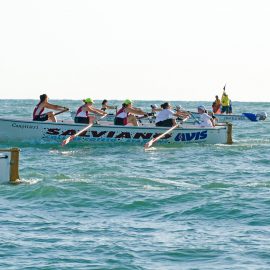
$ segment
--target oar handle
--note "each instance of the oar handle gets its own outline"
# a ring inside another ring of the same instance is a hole
[[[106,115],[102,115],[99,119],[99,120],[104,118],[109,114],[104,114]]]
[[[70,108],[65,108],[65,109],[58,112],[54,114],[55,116],[65,112],[70,110],[68,109]]]

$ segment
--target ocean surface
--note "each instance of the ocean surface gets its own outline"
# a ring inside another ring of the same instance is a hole
[[[63,148],[57,144],[5,143],[0,141],[0,148],[19,147],[21,151],[20,156],[20,176],[23,184],[18,185],[0,184],[0,269],[58,269],[187,269],[270,269],[270,120],[258,122],[239,121],[233,125],[233,145],[188,145],[180,147],[157,147],[153,150],[145,152],[142,146],[126,145],[83,145],[70,143],[67,147]],[[30,117],[37,100],[0,100],[0,116]],[[266,111],[270,115],[270,103],[249,103],[233,102],[234,113]],[[180,102],[172,103],[193,111],[197,105],[203,104],[210,108],[211,102]],[[75,110],[82,102],[74,100],[51,101]],[[150,104],[162,102],[157,101],[151,102],[136,101],[134,105],[150,111]],[[61,115],[62,119],[70,119],[69,113]],[[111,104],[120,106],[121,102],[112,100]]]

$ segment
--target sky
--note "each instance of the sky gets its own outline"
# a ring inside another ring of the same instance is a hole
[[[216,94],[220,95],[226,82],[226,90],[232,101],[270,101],[269,89],[270,59],[270,0],[223,0],[180,0],[176,1],[170,0],[107,0],[42,0],[0,0],[0,99],[10,98],[19,99],[38,99],[39,95],[46,92],[51,99],[81,99],[89,97],[96,99],[176,100],[196,101],[201,100],[213,100]]]

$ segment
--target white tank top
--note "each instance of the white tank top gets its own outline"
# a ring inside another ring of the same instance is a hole
[[[167,120],[168,119],[172,119],[173,117],[174,112],[168,109],[164,109],[158,113],[156,119],[156,123]]]

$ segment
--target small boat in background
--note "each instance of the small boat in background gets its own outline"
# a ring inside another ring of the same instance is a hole
[[[214,115],[218,120],[218,122],[237,121],[251,121],[253,122],[262,121],[266,120],[267,116],[267,113],[265,112],[255,114],[253,113],[231,114],[214,114]],[[192,112],[192,115],[197,118],[199,118],[199,114],[196,112]]]

